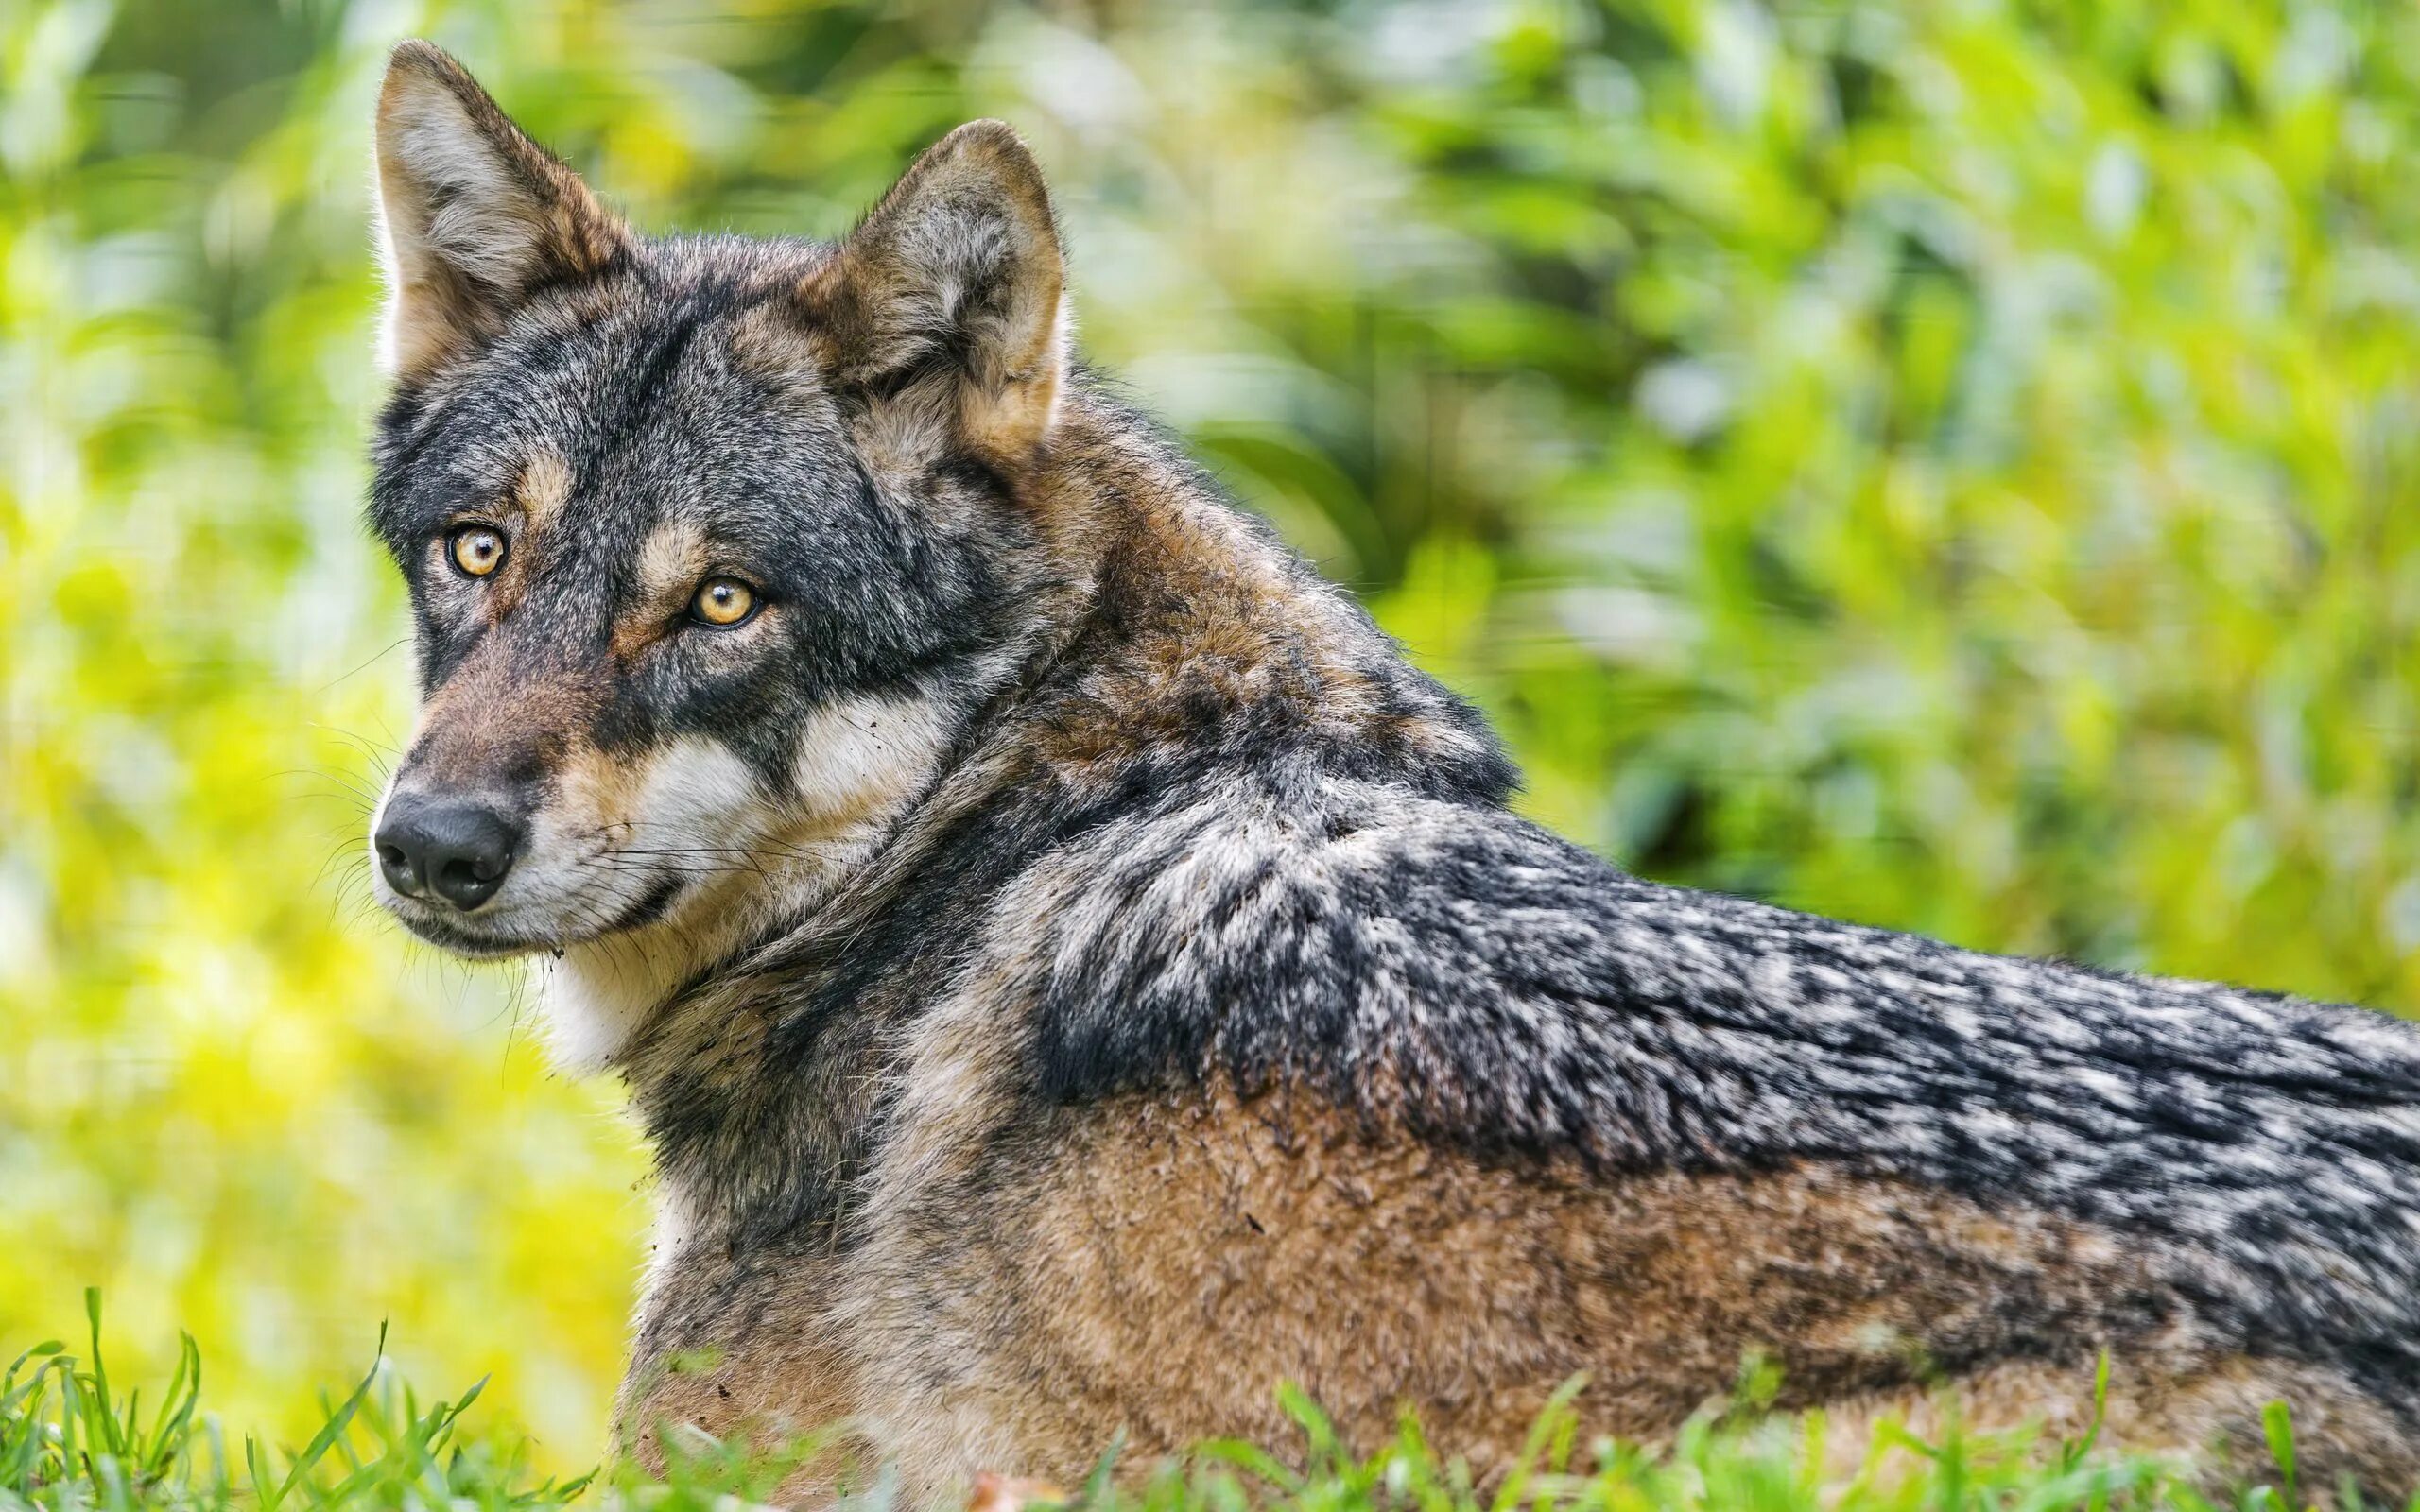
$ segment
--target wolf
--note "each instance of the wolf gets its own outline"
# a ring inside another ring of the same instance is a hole
[[[2256,1459],[2263,1404],[2290,1402],[2307,1478],[2398,1499],[2420,1485],[2420,1033],[2384,1015],[2264,993],[1994,955],[1637,879],[1510,812],[1517,773],[1489,728],[1072,356],[1066,263],[1042,172],[1011,129],[987,120],[952,131],[838,242],[638,234],[433,45],[396,48],[376,107],[375,153],[392,392],[376,422],[369,517],[409,590],[422,705],[370,834],[380,902],[417,936],[469,958],[535,955],[562,1063],[623,1077],[653,1151],[656,1228],[617,1418],[631,1452],[654,1464],[686,1434],[750,1440],[835,1423],[930,1503],[994,1471],[1077,1482],[1117,1430],[1134,1465],[1212,1435],[1281,1435],[1273,1385],[1297,1383],[1356,1444],[1386,1438],[1407,1409],[1483,1472],[1505,1466],[1549,1392],[1578,1374],[1591,1427],[1653,1443],[1727,1395],[1752,1361],[1847,1454],[1886,1417],[1922,1432],[2033,1427],[2240,1468]]]

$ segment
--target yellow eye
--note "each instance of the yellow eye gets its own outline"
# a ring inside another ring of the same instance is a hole
[[[457,529],[449,539],[448,552],[456,567],[467,576],[480,577],[490,576],[503,563],[507,553],[507,544],[501,533],[488,525],[472,525]]]
[[[720,627],[735,626],[750,618],[756,606],[754,591],[745,583],[731,577],[716,577],[706,580],[698,590],[691,606],[691,613],[700,623]]]

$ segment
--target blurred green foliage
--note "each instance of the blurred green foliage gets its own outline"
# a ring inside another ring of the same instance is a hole
[[[373,376],[366,125],[385,46],[406,33],[441,40],[645,226],[835,234],[929,138],[978,112],[1012,118],[1055,174],[1090,358],[1182,430],[1239,494],[1371,601],[1422,659],[1498,715],[1530,772],[1530,810],[1641,870],[1979,944],[2407,1006],[2420,994],[2420,819],[2413,799],[2420,574],[2420,11],[2342,0],[1257,0],[1219,6],[506,0],[0,0],[0,1340],[56,1332],[96,1281],[133,1340],[199,1335],[221,1406],[256,1421],[359,1362],[382,1316],[417,1378],[495,1382],[559,1467],[594,1456],[640,1251],[642,1165],[610,1088],[550,1079],[527,1040],[514,979],[417,952],[361,906],[360,812],[410,711],[401,598],[356,522]]]

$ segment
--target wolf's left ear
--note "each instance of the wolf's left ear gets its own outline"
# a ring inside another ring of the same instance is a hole
[[[495,334],[513,311],[542,287],[599,273],[628,249],[630,235],[570,169],[522,132],[460,64],[426,42],[406,41],[393,49],[382,87],[375,122],[375,162],[389,297],[383,353],[391,370],[406,379],[424,375],[446,358]]]
[[[1063,252],[1041,169],[1022,141],[1005,122],[987,120],[963,125],[925,152],[801,291],[843,381],[873,386],[916,372],[947,369],[957,381],[959,421],[964,439],[1003,462],[1028,457],[1049,431],[1065,376],[1067,338]]]

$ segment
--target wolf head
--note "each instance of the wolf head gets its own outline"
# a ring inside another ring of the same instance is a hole
[[[380,902],[420,936],[470,956],[548,951],[566,957],[558,989],[587,1001],[558,1022],[572,1059],[610,1051],[617,1031],[680,971],[827,884],[932,777],[969,717],[1027,657],[1035,600],[1052,582],[1051,523],[1028,495],[1068,383],[1063,260],[1040,171],[1014,133],[995,121],[965,126],[930,149],[838,246],[735,239],[649,240],[626,227],[440,50],[409,42],[395,50],[378,105],[375,163],[389,290],[384,346],[397,387],[378,426],[371,520],[406,581],[417,627],[421,719],[373,818],[372,844]],[[619,949],[650,931],[682,949]]]

